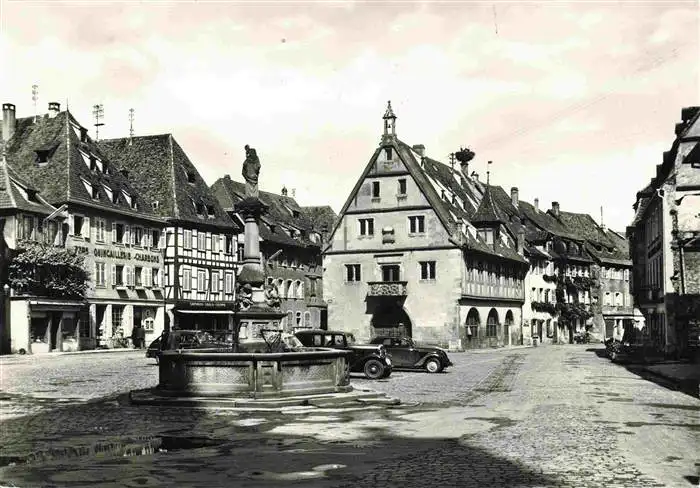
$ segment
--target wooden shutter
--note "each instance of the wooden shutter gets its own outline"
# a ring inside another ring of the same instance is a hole
[[[113,287],[116,286],[117,282],[117,278],[116,265],[112,264],[111,267],[111,284]]]

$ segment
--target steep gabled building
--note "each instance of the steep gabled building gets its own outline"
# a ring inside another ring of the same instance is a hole
[[[3,133],[6,143],[7,163],[18,173],[40,191],[44,199],[65,215],[66,225],[48,223],[48,231],[58,239],[64,239],[66,247],[84,254],[91,282],[86,298],[87,306],[70,318],[73,322],[63,324],[64,337],[70,336],[77,341],[79,349],[110,347],[125,343],[135,325],[143,325],[147,332],[147,339],[160,333],[164,320],[163,298],[160,283],[162,263],[158,240],[152,237],[159,235],[163,224],[134,187],[110,160],[69,111],[60,111],[59,103],[50,103],[48,114],[16,119],[14,104],[3,104]],[[44,311],[31,311],[31,335],[40,340],[47,326]],[[25,238],[39,229],[40,220],[27,217],[23,223],[19,238]],[[48,350],[61,350],[61,338],[48,343]]]
[[[324,253],[324,293],[329,306],[329,327],[344,329],[364,340],[376,335],[408,335],[420,340],[436,342],[454,349],[520,344],[521,340],[521,309],[524,298],[523,282],[528,266],[524,256],[524,236],[503,222],[490,194],[490,187],[462,172],[425,156],[423,146],[409,146],[397,138],[395,130],[396,118],[389,103],[384,119],[384,132],[381,141],[347,199],[331,232]],[[471,159],[465,151],[463,160]]]
[[[260,247],[267,283],[276,285],[281,300],[280,309],[288,314],[282,325],[289,331],[301,328],[325,328],[327,324],[327,305],[323,298],[323,274],[321,254],[322,236],[323,227],[317,229],[306,210],[299,206],[294,198],[289,197],[284,187],[280,195],[260,190],[259,197],[268,210],[259,223]],[[211,190],[222,206],[234,220],[241,220],[235,209],[236,204],[245,198],[245,184],[233,180],[227,175],[212,184]],[[329,215],[328,210],[318,211],[324,216]],[[243,245],[242,234],[238,245]]]
[[[242,231],[242,226],[231,220],[210,190],[184,151],[171,134],[156,135],[100,141],[100,148],[127,173],[134,186],[147,198],[150,211],[164,223],[163,234],[160,241],[164,252],[164,274],[162,282],[167,313],[166,326],[188,329],[228,329],[233,327],[237,261],[236,235]]]
[[[686,107],[681,112],[681,122],[676,124],[674,140],[669,151],[664,153],[662,163],[656,167],[656,175],[647,186],[638,193],[634,206],[635,218],[627,230],[633,267],[634,298],[645,319],[646,325],[642,332],[642,340],[669,355],[689,356],[700,347],[700,251],[700,107]]]

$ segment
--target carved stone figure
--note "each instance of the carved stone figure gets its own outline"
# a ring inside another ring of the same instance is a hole
[[[243,311],[248,310],[251,306],[253,302],[252,286],[247,283],[239,287],[237,291],[237,295],[236,300],[237,301],[239,310]]]
[[[246,183],[246,197],[257,198],[259,194],[258,191],[258,181],[261,165],[255,149],[247,145],[245,146],[246,158],[243,164],[242,173]]]
[[[273,283],[268,283],[265,287],[264,295],[265,297],[266,303],[269,307],[274,308],[280,308],[280,299],[278,290],[277,286]]]

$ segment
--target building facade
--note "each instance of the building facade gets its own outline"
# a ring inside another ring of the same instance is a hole
[[[62,240],[65,247],[83,255],[90,282],[85,298],[87,304],[76,313],[70,326],[63,326],[63,335],[76,341],[78,349],[92,349],[98,347],[118,347],[126,345],[134,327],[143,325],[149,338],[157,336],[163,330],[164,310],[160,281],[162,273],[162,257],[153,237],[159,235],[163,225],[123,174],[106,156],[70,112],[60,110],[60,104],[50,102],[48,114],[35,117],[16,118],[14,106],[6,103],[3,110],[3,132],[6,143],[6,156],[8,164],[40,190],[43,198],[57,209],[55,215],[64,216],[63,225],[49,221],[43,234],[51,233],[50,240]],[[17,239],[28,239],[40,229],[41,221],[23,215],[23,223],[18,229]],[[31,312],[30,336],[41,338],[46,314]],[[49,341],[48,350],[60,350],[62,340]],[[36,343],[32,349],[37,350],[41,347]]]
[[[242,225],[233,221],[222,208],[184,151],[171,134],[115,139],[100,141],[100,149],[119,165],[148,202],[151,210],[163,223],[159,244],[163,258],[163,273],[159,283],[162,287],[163,295],[161,301],[165,308],[165,327],[184,329],[233,329],[237,262],[237,234],[242,232]]]
[[[676,137],[669,151],[664,153],[662,163],[656,167],[656,175],[647,186],[638,193],[634,206],[635,218],[627,231],[633,264],[634,299],[644,317],[646,325],[642,331],[642,340],[665,354],[676,356],[688,356],[697,350],[700,331],[700,146],[700,107],[687,107],[681,111],[681,121],[675,128]]]
[[[268,209],[259,222],[261,260],[265,265],[266,282],[276,286],[280,299],[280,307],[287,315],[282,324],[286,330],[291,331],[302,328],[327,328],[327,305],[323,298],[323,274],[321,252],[323,237],[321,229],[317,229],[309,215],[309,211],[299,206],[294,198],[289,197],[285,187],[280,194],[260,191],[259,198]],[[227,213],[235,220],[241,219],[234,206],[246,196],[244,183],[235,181],[227,175],[212,184],[211,190]],[[239,235],[239,249],[242,250],[243,236]]]
[[[426,157],[422,146],[408,146],[396,137],[395,126],[396,118],[389,106],[384,117],[384,135],[348,198],[330,235],[329,242],[323,253],[325,286],[324,291],[329,308],[329,327],[347,330],[363,341],[377,335],[406,335],[455,349],[516,344],[521,342],[521,311],[524,298],[523,282],[527,265],[517,233],[500,218],[487,185],[483,185],[465,173]]]

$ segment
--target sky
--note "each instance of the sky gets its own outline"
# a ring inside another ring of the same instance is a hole
[[[33,115],[32,85],[38,85],[37,111],[45,114],[49,102],[61,102],[94,134],[92,106],[101,103],[105,112],[99,138],[129,136],[129,108],[134,108],[134,135],[172,133],[209,184],[227,173],[239,181],[246,143],[255,148],[261,160],[260,188],[278,194],[285,185],[301,205],[331,205],[338,213],[380,141],[386,102],[392,100],[398,137],[409,145],[425,144],[427,156],[448,163],[448,154],[467,146],[477,153],[469,168],[483,179],[490,159],[492,184],[519,188],[520,198],[547,208],[556,200],[564,211],[589,213],[600,223],[602,206],[606,226],[622,232],[632,219],[636,192],[648,183],[674,139],[674,127],[684,106],[700,105],[700,14],[698,1],[618,2],[261,2],[77,2],[0,0],[0,99],[17,105],[17,117]]]

